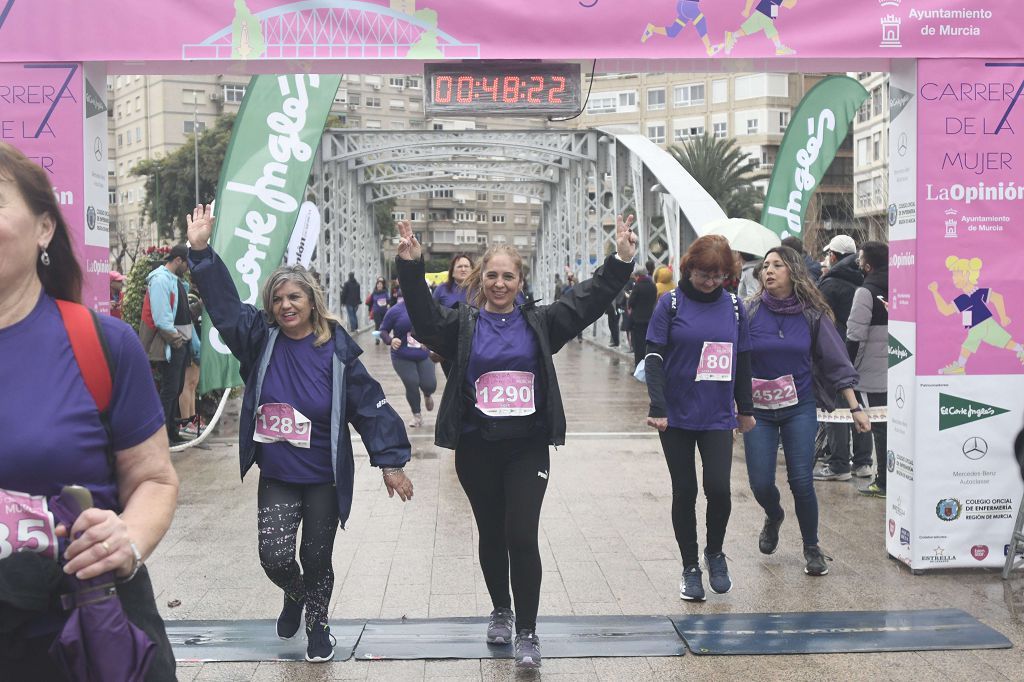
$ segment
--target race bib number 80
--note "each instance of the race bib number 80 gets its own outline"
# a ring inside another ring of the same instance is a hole
[[[48,508],[45,497],[0,489],[0,559],[4,559],[16,552],[28,551],[36,553],[55,560],[57,548],[54,519]]]
[[[729,342],[704,342],[695,379],[697,381],[730,381],[732,377],[733,344]]]
[[[533,373],[520,371],[494,371],[481,375],[475,383],[476,397],[476,407],[485,415],[494,417],[505,416],[523,416],[535,413],[534,378]]]
[[[282,403],[267,403],[259,406],[257,410],[254,440],[261,443],[286,442],[300,448],[310,448],[311,424],[310,420],[290,405]]]

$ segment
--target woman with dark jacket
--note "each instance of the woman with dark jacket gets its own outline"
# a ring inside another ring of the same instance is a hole
[[[789,484],[794,497],[808,575],[819,576],[829,573],[826,558],[818,544],[818,506],[812,478],[817,403],[829,410],[835,409],[835,397],[838,393],[850,411],[857,431],[868,432],[871,424],[853,393],[858,377],[833,321],[831,308],[814,285],[798,252],[784,245],[767,251],[761,272],[761,292],[747,301],[752,349],[752,389],[756,426],[744,436],[749,482],[755,497],[767,515],[758,541],[762,554],[775,553],[784,515],[775,481],[777,453],[781,436]]]
[[[515,300],[523,281],[522,261],[517,251],[507,244],[490,247],[469,277],[467,288],[473,292],[472,305],[460,304],[455,311],[432,301],[425,282],[421,248],[408,222],[399,222],[398,273],[416,338],[444,357],[452,359],[452,366],[438,412],[434,444],[455,450],[456,472],[471,504],[478,527],[480,564],[494,607],[487,630],[488,644],[509,644],[514,631],[514,650],[517,667],[540,666],[540,645],[535,631],[542,573],[538,542],[539,516],[549,474],[549,445],[562,445],[565,440],[566,424],[552,355],[599,317],[628,280],[637,239],[630,229],[632,218],[617,222],[617,254],[609,257],[590,279],[565,292],[552,306],[516,305]],[[511,578],[518,616],[513,616],[509,585]]]
[[[241,302],[226,265],[208,245],[214,225],[210,207],[198,206],[187,220],[192,276],[200,285],[213,325],[241,366],[240,370],[246,384],[239,424],[240,464],[242,477],[256,462],[261,469],[258,497],[259,556],[266,575],[284,591],[284,605],[277,622],[277,635],[285,640],[297,634],[305,607],[308,662],[330,661],[334,654],[328,621],[328,607],[333,586],[332,551],[339,522],[343,529],[352,505],[354,466],[348,423],[355,427],[368,451],[371,465],[380,467],[390,496],[397,492],[404,502],[412,497],[413,487],[402,468],[410,460],[410,446],[401,419],[384,397],[383,391],[358,359],[361,349],[344,330],[339,319],[327,310],[322,290],[307,270],[300,266],[282,267],[271,273],[262,289],[263,311]],[[303,528],[299,565],[295,560],[296,537],[300,522]]]

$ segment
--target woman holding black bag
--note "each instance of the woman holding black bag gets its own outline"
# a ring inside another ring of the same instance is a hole
[[[591,278],[570,288],[553,305],[515,304],[523,281],[522,260],[515,248],[502,244],[489,248],[466,281],[473,298],[453,311],[432,300],[425,279],[420,247],[408,222],[399,222],[398,273],[416,338],[453,363],[438,412],[434,444],[455,450],[456,472],[471,504],[478,527],[480,563],[494,608],[487,631],[488,644],[509,644],[515,631],[514,648],[517,667],[539,667],[541,651],[535,630],[542,573],[538,542],[539,517],[549,473],[548,446],[564,444],[566,425],[552,355],[600,317],[630,277],[637,238],[631,230],[632,218],[624,219],[617,218],[617,254],[610,256]],[[513,616],[509,587],[510,577],[519,616]]]

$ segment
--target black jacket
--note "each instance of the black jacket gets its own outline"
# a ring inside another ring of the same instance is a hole
[[[354,278],[349,278],[344,284],[341,293],[341,301],[343,305],[350,306],[359,306],[362,302],[359,282]]]
[[[628,303],[632,320],[644,324],[650,321],[658,298],[656,286],[649,276],[644,275],[639,277],[629,295]]]
[[[844,341],[846,336],[846,327],[856,289],[863,283],[864,276],[862,271],[857,267],[855,254],[850,254],[840,260],[828,270],[819,283],[819,288],[834,313],[837,328]]]
[[[453,360],[436,418],[435,441],[436,446],[452,449],[457,447],[467,409],[473,399],[466,394],[464,385],[479,309],[462,303],[454,309],[443,308],[432,299],[424,278],[424,262],[396,258],[397,271],[416,338],[439,355]],[[612,255],[595,272],[592,278],[575,285],[551,305],[524,304],[519,308],[537,339],[540,355],[540,384],[546,392],[546,411],[544,418],[549,443],[557,446],[565,443],[566,421],[552,355],[603,315],[608,305],[627,282],[633,266]]]

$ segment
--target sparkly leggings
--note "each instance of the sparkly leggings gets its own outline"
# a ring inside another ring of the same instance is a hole
[[[310,628],[328,623],[328,609],[334,581],[334,575],[331,561],[334,542],[339,521],[336,492],[334,484],[293,484],[261,476],[258,491],[258,513],[259,555],[262,567],[270,580],[292,598],[298,601],[304,597],[306,625]],[[300,521],[303,527],[299,557],[302,568],[295,560],[296,539]]]

